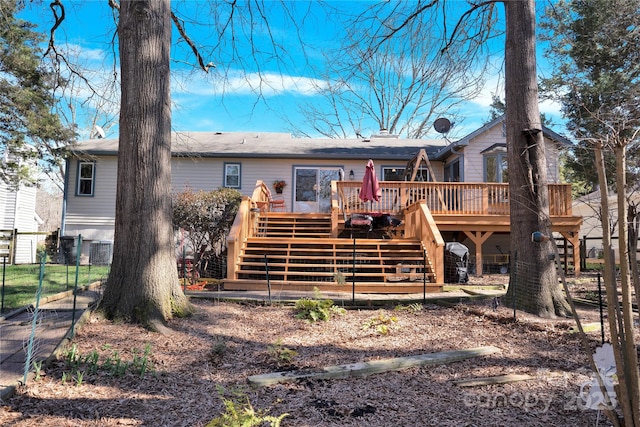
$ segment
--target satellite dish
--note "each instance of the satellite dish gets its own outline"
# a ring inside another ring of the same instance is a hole
[[[106,136],[105,132],[101,126],[95,125],[94,128],[94,137],[98,139],[106,138],[104,137]]]
[[[447,119],[442,117],[437,119],[436,119],[434,123],[434,129],[439,133],[445,134],[445,133],[449,132],[452,126],[451,122]]]

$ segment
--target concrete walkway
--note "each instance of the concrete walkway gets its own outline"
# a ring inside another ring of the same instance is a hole
[[[75,299],[75,313],[74,309],[74,297],[72,291],[62,293],[42,299],[38,308],[39,314],[39,321],[34,325],[33,319],[34,311],[33,306],[6,313],[0,319],[0,401],[13,393],[16,386],[23,383],[28,344],[33,335],[33,344],[31,356],[31,361],[42,361],[48,359],[56,349],[71,333],[72,323],[77,323],[86,309],[97,301],[100,295],[100,290],[96,286],[82,289]]]

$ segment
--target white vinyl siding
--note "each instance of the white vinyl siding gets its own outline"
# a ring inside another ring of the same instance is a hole
[[[89,220],[96,217],[115,217],[115,203],[117,180],[117,159],[114,155],[109,157],[101,157],[96,160],[94,179],[94,197],[68,197],[66,201],[66,221],[73,217]],[[70,169],[68,182],[77,184],[78,162],[70,162]],[[76,194],[75,187],[71,194]]]
[[[30,233],[38,231],[38,223],[36,219],[36,187],[20,186],[17,190],[7,187],[5,183],[0,183],[0,219],[0,229],[7,230],[16,230],[20,233]],[[14,262],[18,264],[29,263],[35,262],[35,258],[38,242],[45,237],[31,234],[19,234],[16,242]]]

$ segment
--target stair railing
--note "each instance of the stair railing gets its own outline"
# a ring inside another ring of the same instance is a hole
[[[405,237],[417,239],[421,241],[429,257],[432,261],[435,275],[436,283],[440,284],[444,284],[444,249],[445,243],[433,218],[425,202],[425,200],[411,205],[405,210],[404,222],[405,220]]]

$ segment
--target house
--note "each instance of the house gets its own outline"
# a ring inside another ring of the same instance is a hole
[[[572,209],[575,214],[583,217],[583,223],[580,230],[580,235],[583,242],[584,257],[590,259],[590,263],[603,258],[603,234],[602,223],[601,192],[597,190],[574,200]],[[619,261],[618,235],[619,237],[618,204],[617,195],[614,190],[610,190],[608,196],[608,202],[609,208],[608,213],[611,224],[611,236],[615,259]],[[640,193],[631,189],[627,197],[630,206],[640,206]]]
[[[26,263],[34,263],[37,259],[36,255],[39,242],[44,239],[44,235],[37,235],[38,229],[42,221],[36,213],[36,188],[32,186],[21,185],[16,189],[0,180],[0,257],[6,257],[7,263],[21,264]]]
[[[287,213],[331,213],[333,204],[332,181],[359,183],[363,178],[367,161],[373,159],[378,177],[383,182],[403,181],[411,159],[423,149],[429,160],[417,167],[415,181],[460,182],[506,182],[506,148],[503,118],[498,118],[459,140],[452,142],[445,138],[430,140],[400,138],[383,131],[369,138],[349,139],[298,139],[286,133],[224,132],[175,132],[172,137],[172,177],[174,191],[186,188],[207,190],[223,187],[237,188],[245,197],[252,197],[258,181],[265,183],[274,198],[281,199]],[[82,236],[81,256],[88,260],[92,244],[112,241],[115,215],[116,172],[118,143],[117,139],[95,139],[81,142],[74,146],[67,161],[61,236]],[[545,127],[550,183],[557,183],[559,179],[558,152],[568,141]],[[503,256],[501,247],[508,248],[508,233],[496,232],[491,246],[497,248],[491,251]],[[475,245],[479,243],[452,229],[444,234],[445,238]],[[282,193],[278,195],[272,185],[276,181],[285,183]],[[474,254],[480,254],[480,248],[476,248]]]

